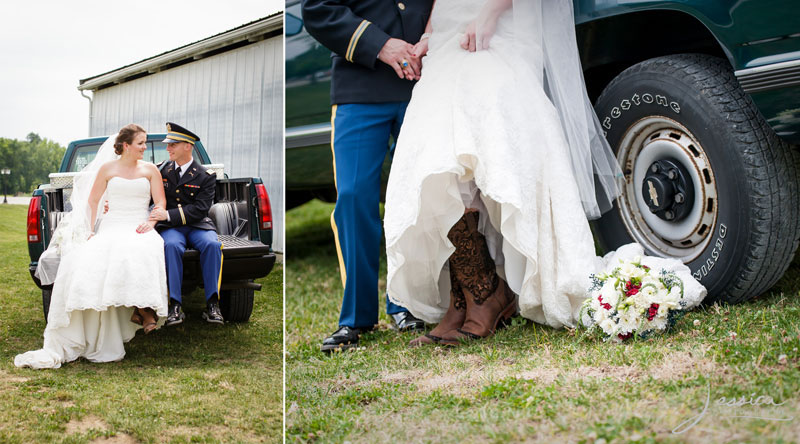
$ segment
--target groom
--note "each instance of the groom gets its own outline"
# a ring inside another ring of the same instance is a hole
[[[341,350],[358,345],[360,333],[371,330],[378,320],[378,274],[382,228],[379,210],[382,165],[389,148],[389,141],[397,137],[411,93],[414,80],[418,79],[421,67],[419,58],[413,55],[413,44],[420,40],[432,8],[432,0],[409,0],[396,2],[381,0],[302,0],[303,23],[311,35],[333,52],[331,93],[332,111],[332,144],[337,201],[331,220],[338,254],[344,293],[338,329],[323,341],[322,352]],[[424,324],[404,308],[391,303],[387,298],[387,314],[391,315],[400,331],[424,328]]]
[[[182,300],[183,256],[187,243],[199,251],[207,306],[202,316],[208,323],[223,324],[224,320],[219,307],[219,285],[221,280],[222,248],[213,223],[208,216],[208,211],[214,201],[216,182],[215,172],[206,169],[192,157],[193,145],[200,139],[196,134],[174,123],[168,123],[166,140],[169,160],[158,165],[162,177],[167,205],[167,209],[153,208],[149,219],[158,221],[156,227],[164,241],[169,297],[169,308],[165,326],[181,324],[186,318],[181,308]]]

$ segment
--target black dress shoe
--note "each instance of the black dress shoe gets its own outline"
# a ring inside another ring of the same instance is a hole
[[[209,323],[220,324],[224,324],[224,320],[217,302],[210,302],[207,304],[207,308],[203,313],[201,317]]]
[[[333,351],[343,351],[358,346],[359,342],[359,337],[361,333],[370,330],[368,329],[359,329],[346,326],[340,326],[334,333],[324,339],[321,348],[322,352],[329,353]]]
[[[185,316],[181,308],[181,304],[175,303],[170,303],[168,310],[168,315],[164,325],[169,326],[177,325],[183,323]]]
[[[415,331],[423,331],[425,327],[425,323],[421,319],[417,318],[409,312],[405,311],[391,315],[396,327],[400,332]]]

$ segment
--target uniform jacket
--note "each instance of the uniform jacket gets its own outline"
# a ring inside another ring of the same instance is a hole
[[[399,38],[413,45],[417,43],[424,32],[432,7],[433,0],[302,0],[302,11],[304,24],[309,34],[333,52],[331,95],[331,104],[358,103],[379,103],[410,100],[414,82],[399,78],[391,67],[376,58],[389,37]]]
[[[192,163],[179,181],[176,181],[175,172],[177,165],[172,161],[167,161],[158,165],[164,186],[166,201],[166,208],[169,214],[169,220],[159,221],[156,226],[157,231],[162,231],[168,228],[186,226],[207,230],[216,230],[213,222],[208,216],[208,212],[215,198],[216,176],[214,172],[208,170],[193,159]]]

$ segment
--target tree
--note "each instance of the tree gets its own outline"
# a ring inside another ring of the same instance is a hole
[[[35,133],[29,133],[24,141],[13,139],[0,138],[0,168],[7,168],[11,170],[10,176],[5,176],[7,191],[11,194],[22,193],[29,194],[40,184],[49,182],[49,173],[56,172],[66,149],[53,141],[41,137]]]

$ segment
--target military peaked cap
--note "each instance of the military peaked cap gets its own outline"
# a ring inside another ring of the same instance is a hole
[[[171,122],[166,122],[167,134],[167,138],[163,140],[164,143],[168,143],[187,142],[194,145],[196,141],[199,141],[199,136],[181,126]]]

